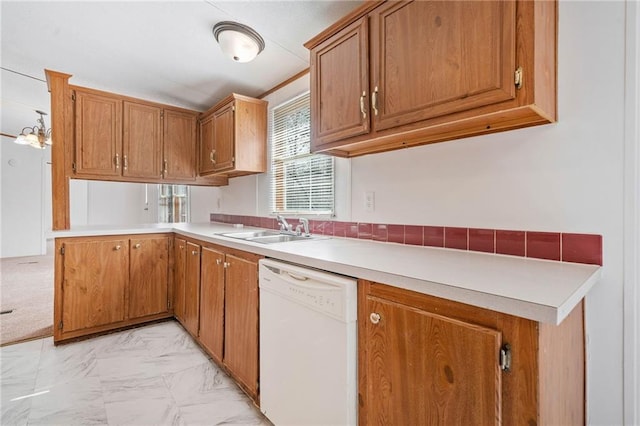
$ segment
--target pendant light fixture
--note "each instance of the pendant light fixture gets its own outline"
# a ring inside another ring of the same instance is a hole
[[[23,128],[21,133],[14,142],[21,145],[28,145],[34,148],[41,149],[45,149],[48,145],[52,145],[51,130],[46,128],[44,121],[44,115],[48,114],[42,111],[36,110],[35,112],[41,116],[37,120],[38,125],[31,127],[27,127]]]
[[[213,33],[215,38],[224,54],[230,57],[237,62],[248,62],[254,59],[265,47],[265,43],[262,37],[253,29],[245,25],[236,22],[228,21],[223,21],[216,24],[213,28]]]

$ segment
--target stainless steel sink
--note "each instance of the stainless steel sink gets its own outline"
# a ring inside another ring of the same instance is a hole
[[[308,237],[300,235],[301,236],[293,235],[280,234],[278,235],[257,237],[255,238],[250,238],[247,240],[251,241],[266,244],[285,242],[298,241],[308,241],[313,239],[316,237],[310,236]]]
[[[243,232],[222,233],[218,235],[227,237],[241,239],[246,241],[250,241],[258,243],[267,244],[298,241],[308,241],[320,238],[328,238],[326,237],[296,235],[282,234],[277,231],[241,231]]]
[[[224,233],[218,234],[226,237],[242,239],[247,239],[259,237],[272,236],[277,236],[281,234],[277,231],[243,231],[241,232]]]

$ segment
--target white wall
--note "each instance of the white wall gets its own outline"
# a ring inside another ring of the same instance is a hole
[[[30,147],[14,144],[13,139],[2,136],[1,141],[0,158],[1,180],[1,232],[0,236],[1,240],[0,257],[12,257],[38,255],[43,254],[43,210],[47,210],[43,204],[43,179],[46,162],[50,160],[50,149],[42,150],[37,150]]]
[[[348,168],[338,178],[338,189],[348,185],[352,194],[337,199],[338,220],[564,232],[594,233],[603,235],[603,277],[586,298],[587,367],[587,416],[589,425],[623,424],[623,375],[637,374],[633,371],[623,372],[623,248],[625,73],[625,3],[621,1],[594,2],[560,1],[559,17],[558,90],[559,121],[555,124],[465,139],[352,159],[350,180]],[[235,179],[219,190],[220,213],[269,215],[267,175]],[[375,212],[365,212],[363,200],[365,191],[375,191]],[[304,90],[302,78],[296,82],[295,90],[288,87],[272,95],[273,99]]]

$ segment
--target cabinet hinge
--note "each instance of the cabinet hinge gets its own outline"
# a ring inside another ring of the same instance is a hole
[[[61,320],[58,325],[58,327],[61,331],[63,328],[63,323]]]
[[[511,348],[509,344],[504,344],[500,350],[499,359],[499,365],[502,370],[508,372],[511,368],[511,363],[512,359]]]
[[[523,71],[522,67],[519,67],[515,70],[514,81],[515,86],[517,89],[521,89],[523,84]]]
[[[60,249],[60,254],[63,255],[65,254],[65,246],[63,245]]]

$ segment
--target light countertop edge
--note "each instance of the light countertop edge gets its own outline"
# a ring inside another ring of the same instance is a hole
[[[381,283],[545,323],[559,325],[601,277],[600,266],[559,262],[441,248],[432,248],[335,237],[328,237],[313,241],[267,244],[254,243],[215,234],[256,228],[235,228],[231,224],[207,223],[146,224],[127,226],[85,226],[67,230],[51,232],[48,236],[52,238],[160,233],[172,232],[199,240],[335,273]],[[530,275],[541,274],[541,279]],[[494,285],[492,280],[501,282]],[[387,259],[386,264],[379,259]]]

